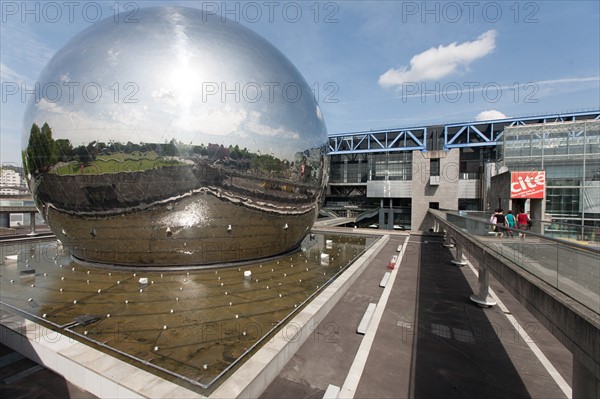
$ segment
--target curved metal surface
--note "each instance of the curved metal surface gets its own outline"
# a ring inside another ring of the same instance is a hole
[[[24,119],[23,157],[31,191],[49,226],[75,257],[94,262],[133,265],[197,265],[253,259],[283,253],[298,246],[315,219],[328,177],[325,123],[311,89],[290,61],[268,42],[245,27],[197,9],[172,7],[140,9],[133,20],[122,18],[104,20],[77,35],[51,59],[39,78],[39,97],[28,105]]]

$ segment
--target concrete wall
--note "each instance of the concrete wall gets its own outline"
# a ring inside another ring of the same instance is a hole
[[[511,173],[508,171],[492,177],[491,179],[490,196],[489,201],[492,210],[493,210],[499,207],[505,211],[509,209],[512,209],[510,195]]]
[[[430,226],[425,221],[430,202],[438,202],[441,209],[458,209],[459,187],[459,149],[452,149],[448,151],[431,151],[427,152],[413,151],[412,205],[411,214],[411,218],[412,230],[427,230]],[[431,185],[429,178],[431,158],[440,158],[440,170],[439,185]]]

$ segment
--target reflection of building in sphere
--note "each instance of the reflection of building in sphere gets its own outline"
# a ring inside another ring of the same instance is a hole
[[[141,9],[134,24],[107,19],[80,33],[55,55],[40,75],[40,87],[53,88],[40,91],[39,101],[29,103],[24,121],[23,157],[31,189],[51,228],[78,258],[97,262],[133,265],[186,265],[219,263],[259,258],[283,253],[297,247],[314,222],[327,178],[325,146],[326,128],[311,89],[291,63],[269,43],[243,26],[194,9],[172,7]]]

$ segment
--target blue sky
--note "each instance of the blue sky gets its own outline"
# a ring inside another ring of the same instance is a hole
[[[417,126],[441,122],[451,122],[596,109],[600,109],[600,1],[453,2],[345,1],[200,2],[186,1],[161,2],[110,1],[104,2],[35,2],[1,1],[0,59],[2,94],[0,118],[0,162],[20,163],[22,124],[27,100],[32,98],[21,89],[32,87],[49,58],[75,35],[101,18],[113,18],[117,9],[134,18],[137,8],[174,4],[221,13],[252,29],[270,41],[292,61],[315,91],[330,134],[384,128]]]

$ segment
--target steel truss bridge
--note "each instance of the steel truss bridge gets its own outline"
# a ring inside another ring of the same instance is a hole
[[[440,125],[443,129],[443,149],[489,146],[496,146],[501,141],[505,126],[520,126],[561,122],[571,122],[587,120],[600,120],[600,110],[595,111],[552,114],[528,117],[510,118],[486,121],[477,121]],[[439,125],[415,127],[364,131],[360,132],[335,134],[329,136],[328,140],[329,148],[329,155],[353,154],[420,150],[427,151],[432,128]]]

